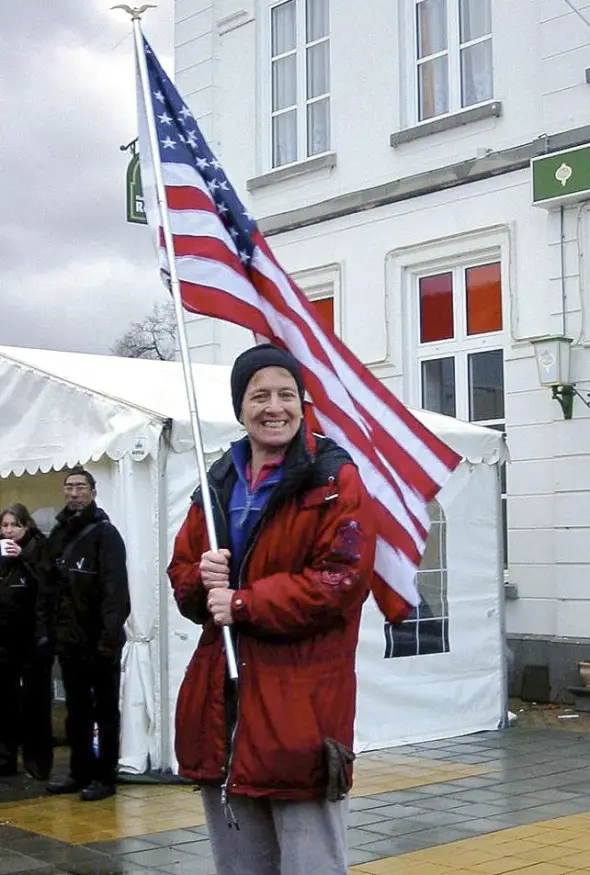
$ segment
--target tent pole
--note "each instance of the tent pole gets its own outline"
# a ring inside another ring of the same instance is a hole
[[[157,499],[158,535],[158,575],[159,673],[160,695],[160,762],[162,771],[171,767],[170,717],[169,650],[168,600],[169,587],[166,571],[168,547],[168,518],[166,466],[168,446],[168,424],[165,424],[159,437],[157,457],[152,463],[152,470],[155,481],[155,492]]]
[[[141,91],[140,97],[144,105],[149,137],[149,143],[156,186],[156,193],[170,276],[170,288],[173,299],[179,340],[180,356],[182,364],[199,476],[204,513],[210,550],[217,551],[218,545],[211,496],[207,476],[207,471],[197,403],[196,393],[184,318],[180,284],[177,272],[173,239],[168,212],[165,186],[163,178],[158,139],[150,91],[149,77],[140,22],[140,15],[137,13],[132,16],[132,23],[136,57]],[[223,636],[228,673],[231,680],[237,680],[238,675],[237,662],[231,632],[229,626],[223,626]]]
[[[497,566],[499,609],[500,621],[499,625],[501,669],[501,693],[502,699],[501,703],[502,715],[499,728],[506,728],[509,724],[508,689],[508,664],[507,653],[508,647],[506,635],[506,616],[504,582],[504,560],[502,509],[501,482],[501,461],[495,465],[496,485],[496,502]]]

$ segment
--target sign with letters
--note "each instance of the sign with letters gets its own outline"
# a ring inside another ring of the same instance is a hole
[[[135,153],[132,157],[127,168],[126,185],[127,217],[127,221],[131,223],[143,224],[147,224],[141,178],[139,154]]]

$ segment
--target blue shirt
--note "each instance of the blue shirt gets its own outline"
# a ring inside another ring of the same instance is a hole
[[[258,479],[251,489],[249,474],[251,453],[249,439],[246,437],[230,446],[237,475],[237,479],[232,491],[228,509],[231,558],[230,565],[230,579],[232,588],[238,588],[239,572],[244,556],[246,545],[253,530],[268,502],[275,488],[282,478],[283,470],[282,464],[270,466],[268,475]]]

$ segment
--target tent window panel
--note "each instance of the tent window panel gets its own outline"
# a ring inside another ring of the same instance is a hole
[[[429,504],[429,515],[432,522],[422,563],[417,576],[418,589],[421,600],[420,604],[401,625],[385,624],[385,658],[412,656],[449,652],[450,648],[448,631],[449,623],[447,563],[446,558],[446,522],[442,509],[436,501]]]
[[[441,567],[440,544],[440,539],[432,536],[434,526],[433,524],[427,541],[425,551],[423,556],[422,565],[423,568],[433,569]]]
[[[439,571],[433,572],[422,572],[419,581],[419,589],[421,597],[428,607],[435,618],[441,618],[446,612],[445,597],[446,599],[446,581],[444,578],[444,572]]]
[[[412,617],[399,626],[392,626],[386,623],[386,645],[385,658],[392,658],[413,657],[450,652],[448,628],[449,624],[448,617],[431,618],[421,605],[415,611]]]
[[[442,507],[435,501],[431,501],[427,508],[429,517],[431,523],[443,520]],[[425,564],[424,560],[422,564],[426,567],[430,567]]]

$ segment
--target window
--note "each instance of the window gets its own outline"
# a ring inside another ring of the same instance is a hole
[[[419,339],[419,351],[421,372],[421,403],[424,408],[463,419],[487,424],[500,424],[504,418],[504,401],[502,339],[492,337],[502,332],[501,274],[500,263],[496,262],[459,267],[452,270],[418,277]],[[488,348],[497,344],[501,348],[495,349]],[[481,349],[484,339],[486,350]]]
[[[417,585],[421,600],[420,604],[402,624],[395,626],[385,623],[385,658],[422,655],[449,652],[449,615],[447,594],[446,523],[442,509],[435,500],[429,507],[431,526],[422,563],[417,575]]]
[[[503,359],[501,265],[498,261],[457,266],[453,269],[417,276],[417,302],[419,314],[418,356],[421,403],[423,408],[504,431],[505,424]],[[505,566],[507,562],[506,505],[506,474],[502,471],[502,489]]]
[[[334,301],[333,292],[323,297],[311,297],[310,301],[319,319],[320,323],[334,331]]]
[[[339,335],[341,330],[339,314],[340,278],[340,269],[338,264],[330,264],[324,266],[312,268],[307,270],[291,272],[291,276],[301,290],[305,294],[317,316],[319,322]]]
[[[417,121],[423,121],[491,100],[493,96],[493,74],[491,16],[491,0],[411,0],[414,5],[415,87],[417,101]]]
[[[288,0],[270,8],[271,78],[271,116],[272,166],[275,168],[326,152],[330,149],[330,58],[329,31],[329,0]]]

